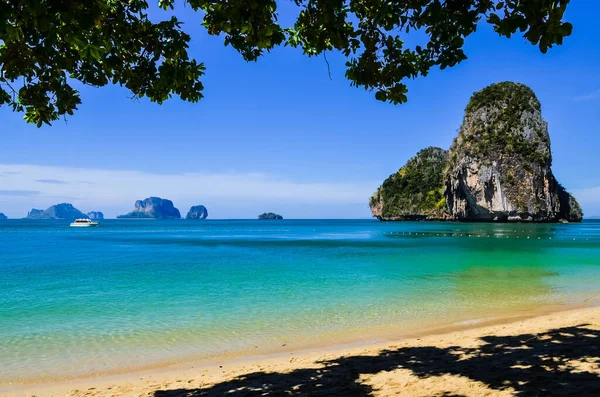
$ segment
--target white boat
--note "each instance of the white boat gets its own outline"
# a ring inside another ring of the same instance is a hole
[[[69,225],[72,227],[95,227],[99,225],[99,223],[97,222],[95,222],[89,219],[77,219],[72,223]]]

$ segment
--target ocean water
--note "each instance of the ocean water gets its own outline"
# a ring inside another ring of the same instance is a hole
[[[75,377],[168,364],[191,359],[209,359],[257,354],[383,337],[398,337],[444,325],[465,324],[541,308],[595,302],[600,296],[600,222],[587,221],[580,224],[536,224],[382,223],[370,220],[198,221],[159,221],[105,220],[97,229],[70,229],[67,222],[8,220],[0,223],[0,384]]]

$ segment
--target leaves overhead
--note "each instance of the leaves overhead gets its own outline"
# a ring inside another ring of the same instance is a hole
[[[299,10],[294,26],[286,27],[278,24],[277,3],[273,0],[183,0],[197,13],[199,21],[209,34],[222,36],[225,44],[237,50],[246,61],[253,61],[280,44],[299,48],[308,56],[318,56],[330,51],[338,51],[346,57],[346,75],[352,85],[374,91],[376,99],[397,104],[408,100],[405,79],[426,76],[433,67],[452,67],[467,58],[463,48],[465,38],[474,33],[481,20],[489,23],[500,36],[510,37],[517,32],[544,52],[571,34],[572,26],[562,20],[569,0],[389,0],[292,0]],[[175,0],[160,0],[154,5],[142,0],[5,0],[0,3],[0,106],[7,105],[15,111],[25,112],[25,120],[39,126],[73,113],[81,102],[77,90],[71,86],[76,82],[98,87],[112,83],[127,87],[135,97],[146,97],[159,104],[175,95],[186,101],[195,102],[202,98],[203,85],[200,81],[205,69],[202,63],[191,58],[188,53],[190,36],[182,30],[182,24],[175,16],[156,23],[147,16],[150,5],[167,10],[175,7]],[[412,31],[425,38],[420,45],[408,46],[404,40]]]
[[[41,126],[67,114],[72,115],[81,101],[72,84],[76,80],[84,84],[99,87],[110,83],[124,85],[137,97],[147,97],[152,101],[161,103],[175,94],[185,100],[195,102],[201,98],[203,86],[199,80],[204,72],[204,65],[189,57],[187,50],[190,37],[181,30],[181,23],[175,18],[155,23],[151,22],[145,12],[148,7],[147,1],[91,0],[9,0],[0,3],[0,105],[8,104],[16,111],[25,111],[25,120]]]

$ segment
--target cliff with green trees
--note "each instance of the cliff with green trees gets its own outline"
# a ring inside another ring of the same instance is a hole
[[[504,82],[491,85],[473,94],[466,108],[464,118],[458,134],[448,153],[438,148],[429,148],[421,151],[396,173],[387,179],[371,199],[370,204],[373,215],[382,220],[445,219],[464,221],[525,221],[534,222],[581,221],[583,212],[576,200],[558,182],[551,171],[552,157],[547,123],[542,118],[541,105],[533,91],[525,85],[511,82]]]
[[[540,103],[533,91],[525,85],[511,82],[504,82],[491,85],[474,94],[467,105],[464,118],[457,137],[450,148],[445,194],[449,211],[457,220],[498,221],[527,221],[550,222],[562,220],[580,221],[583,215],[578,203],[557,181],[552,172],[552,156],[547,122],[543,120]]]
[[[435,147],[429,147],[420,151],[395,173],[389,176],[371,198],[370,205],[373,216],[381,220],[426,220],[445,219],[449,216],[446,212],[446,203],[443,195],[444,187],[444,176],[448,155],[448,151]]]

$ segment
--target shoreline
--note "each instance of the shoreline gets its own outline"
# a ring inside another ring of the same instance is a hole
[[[175,363],[126,369],[121,371],[74,378],[57,379],[15,384],[0,384],[0,395],[7,396],[40,395],[138,395],[156,390],[165,390],[183,384],[197,386],[204,386],[226,381],[247,373],[258,371],[287,371],[318,366],[318,361],[338,359],[355,355],[376,354],[384,350],[394,348],[399,345],[410,346],[420,346],[438,340],[444,345],[449,341],[460,339],[469,339],[474,343],[479,337],[522,331],[530,333],[537,333],[551,328],[571,326],[588,322],[600,329],[600,308],[597,297],[593,297],[580,304],[566,306],[537,308],[526,313],[481,319],[476,319],[425,329],[398,337],[383,338],[379,337],[351,340],[341,343],[267,352],[263,354],[249,354],[213,359],[190,359]],[[432,343],[438,347],[441,343]]]

